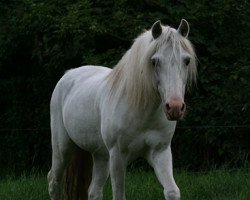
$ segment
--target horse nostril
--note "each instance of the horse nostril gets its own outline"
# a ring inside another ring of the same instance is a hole
[[[166,103],[166,110],[169,111],[170,111],[171,108],[170,107],[169,103]]]
[[[183,103],[181,108],[181,112],[184,112],[186,107],[185,103]]]

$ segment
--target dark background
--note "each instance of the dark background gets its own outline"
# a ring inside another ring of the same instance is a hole
[[[184,121],[179,122],[172,144],[173,148],[174,166],[192,170],[202,170],[217,167],[225,167],[236,168],[249,166],[250,156],[250,50],[250,3],[246,0],[120,0],[75,0],[46,0],[40,1],[34,0],[0,1],[0,103],[1,107],[0,118],[0,172],[13,171],[17,172],[28,171],[35,168],[47,170],[50,163],[51,154],[49,120],[49,103],[52,91],[57,82],[67,69],[76,67],[86,64],[92,64],[113,67],[132,43],[133,39],[145,29],[149,29],[155,21],[159,19],[164,23],[177,28],[183,17],[190,23],[190,39],[195,46],[198,58],[198,80],[197,85],[186,97],[188,108],[188,113]],[[141,161],[136,161],[135,166],[140,166]]]

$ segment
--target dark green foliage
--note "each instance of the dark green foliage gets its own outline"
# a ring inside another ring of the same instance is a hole
[[[241,166],[249,162],[250,122],[250,62],[249,58],[250,44],[249,2],[240,0],[218,0],[214,1],[202,0],[165,0],[139,1],[119,0],[115,1],[87,0],[70,1],[66,0],[54,1],[23,0],[15,1],[0,1],[0,99],[1,105],[0,122],[0,159],[5,158],[6,162],[1,162],[0,168],[28,169],[34,167],[48,167],[50,159],[49,102],[53,87],[67,69],[86,64],[102,65],[113,67],[132,43],[132,40],[146,28],[150,28],[155,21],[159,19],[165,24],[169,24],[177,28],[182,18],[190,22],[190,38],[196,48],[199,65],[198,69],[199,73],[197,85],[187,97],[188,113],[185,120],[178,123],[179,127],[187,127],[177,129],[173,142],[174,161],[178,167],[199,168],[227,164],[231,166]]]

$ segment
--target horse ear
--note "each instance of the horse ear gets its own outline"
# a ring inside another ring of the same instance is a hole
[[[159,20],[155,22],[152,27],[152,35],[154,39],[157,39],[162,33],[162,29],[160,20]]]
[[[182,36],[187,38],[189,33],[190,28],[189,27],[189,23],[184,19],[182,19],[180,24],[177,30]]]

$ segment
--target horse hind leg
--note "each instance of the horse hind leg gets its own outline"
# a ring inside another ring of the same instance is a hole
[[[63,191],[62,186],[62,182],[64,174],[65,169],[72,155],[74,149],[74,145],[73,143],[68,136],[67,133],[62,124],[59,127],[57,122],[57,127],[55,127],[53,122],[52,120],[51,127],[52,136],[51,134],[52,148],[52,166],[47,176],[48,182],[48,189],[51,200],[61,200]]]
[[[48,189],[51,200],[61,200],[62,198],[62,182],[63,174],[65,166],[64,166],[65,164],[60,162],[59,160],[59,162],[54,159],[53,160],[52,162],[54,163],[51,168],[47,176],[48,182]]]
[[[103,198],[103,187],[109,175],[109,156],[107,151],[107,154],[103,155],[97,154],[93,154],[93,167],[92,180],[89,189],[88,200],[102,200]]]

